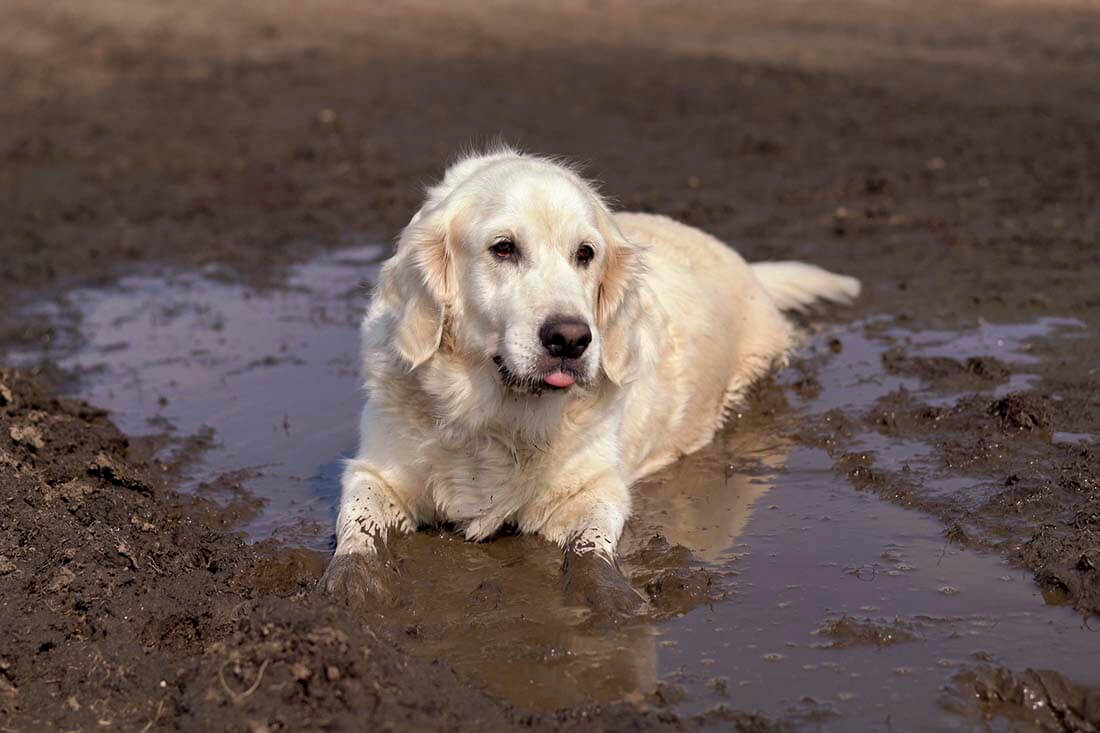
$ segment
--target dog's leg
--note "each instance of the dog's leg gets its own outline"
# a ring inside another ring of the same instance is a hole
[[[409,508],[402,505],[391,485],[367,460],[357,459],[348,463],[343,475],[341,502],[336,528],[337,548],[319,584],[321,590],[353,605],[361,605],[373,600],[393,605],[397,597],[391,587],[396,568],[385,543],[390,532],[409,532],[415,529],[416,521]]]
[[[347,464],[342,479],[341,503],[337,521],[337,544],[336,555],[353,554],[379,554],[390,531],[409,532],[416,528],[409,509],[402,506],[393,489],[383,476],[366,460],[356,459]]]
[[[598,611],[619,615],[634,615],[646,604],[645,598],[633,588],[620,569],[616,560],[616,549],[630,510],[630,497],[627,485],[618,476],[604,475],[591,482],[588,487],[570,497],[555,509],[540,531],[542,535],[563,547],[564,552],[562,569],[566,599],[569,603],[587,605]]]

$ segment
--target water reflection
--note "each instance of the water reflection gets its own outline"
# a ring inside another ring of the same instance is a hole
[[[404,568],[401,606],[389,614],[385,622],[404,633],[415,653],[444,659],[477,679],[491,692],[523,706],[552,708],[577,703],[634,698],[656,690],[660,677],[660,623],[643,618],[631,623],[609,623],[591,616],[588,610],[563,603],[559,550],[536,538],[509,536],[473,545],[448,532],[423,533],[399,540],[394,549]],[[659,618],[686,613],[720,595],[725,582],[721,570],[711,566],[740,536],[758,499],[767,492],[791,444],[770,430],[746,423],[724,432],[718,442],[672,466],[638,488],[635,514],[629,524],[622,548],[624,568],[636,576],[661,577],[665,583],[688,586],[664,589],[668,597],[656,597],[652,615]],[[692,572],[703,571],[708,581],[698,583]],[[731,470],[731,455],[738,462],[738,470]]]

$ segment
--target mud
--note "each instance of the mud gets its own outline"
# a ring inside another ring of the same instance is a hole
[[[1079,732],[1096,730],[1095,722],[1100,714],[1100,697],[1095,690],[1088,690],[1067,681],[1056,672],[1049,670],[1028,671],[1018,675],[1002,668],[983,667],[960,674],[956,680],[956,687],[948,693],[947,706],[964,718],[978,724],[994,719],[1007,722],[1015,728],[1046,731],[1068,731]]]
[[[6,640],[0,656],[0,715],[7,729],[204,729],[261,730],[362,727],[429,730],[558,730],[629,727],[690,731],[711,723],[707,718],[679,719],[620,706],[586,706],[548,715],[518,711],[473,691],[444,666],[411,660],[354,615],[311,593],[321,567],[316,555],[250,544],[220,528],[222,511],[207,500],[183,497],[163,486],[158,463],[133,455],[129,441],[96,409],[81,402],[54,398],[19,372],[0,370],[0,493],[6,506],[0,526],[0,635]],[[722,719],[744,730],[769,730],[759,717],[737,715]],[[14,439],[31,425],[42,428],[42,440]]]
[[[1009,550],[993,531],[1014,530],[1023,541],[1032,529],[976,476],[1005,468],[1005,447],[1081,451],[1081,439],[1056,441],[1055,414],[1033,390],[1047,357],[1033,354],[1074,348],[1089,329],[1074,318],[966,326],[958,330],[915,330],[903,319],[877,316],[845,325],[812,327],[797,363],[754,389],[746,406],[712,445],[640,485],[620,561],[634,588],[626,589],[534,538],[507,535],[474,546],[442,527],[391,540],[385,559],[371,574],[385,603],[375,607],[350,585],[345,595],[370,630],[419,658],[442,661],[477,688],[526,710],[552,710],[619,701],[680,716],[727,714],[751,699],[751,709],[795,727],[826,719],[842,725],[917,727],[940,711],[938,690],[974,663],[1036,668],[1058,655],[1062,673],[1085,685],[1100,683],[1083,648],[1092,634],[1072,612],[1036,613],[1044,602],[1088,602],[1070,582],[1046,580],[1037,588],[1004,563],[957,547]],[[246,576],[254,592],[279,595],[303,591],[314,583],[328,554],[338,486],[332,436],[354,437],[354,327],[377,263],[379,247],[362,244],[289,268],[286,287],[249,288],[207,275],[148,270],[109,286],[75,289],[26,305],[26,316],[58,325],[60,335],[46,350],[12,344],[7,357],[31,365],[47,357],[132,431],[164,430],[135,443],[159,461],[164,481],[214,502],[220,526],[241,528],[270,559]],[[42,430],[19,423],[16,437],[32,447]],[[904,504],[898,509],[852,491],[854,487]],[[616,614],[592,614],[626,599]],[[316,390],[290,390],[293,383],[317,383]],[[946,532],[928,513],[953,522]],[[969,521],[974,502],[989,504]],[[1062,497],[1051,497],[1051,506],[1072,506]]]
[[[1097,136],[1100,15],[1084,2],[738,4],[731,8],[614,2],[457,10],[416,3],[366,7],[327,0],[311,10],[269,3],[208,4],[8,3],[0,35],[6,96],[0,104],[1,359],[97,406],[52,398],[18,374],[0,379],[5,507],[0,564],[5,647],[0,648],[0,717],[5,727],[249,728],[376,723],[419,727],[706,727],[917,730],[1005,724],[1027,729],[1095,727],[1095,615],[1100,609],[1100,430]],[[384,242],[412,215],[424,183],[462,146],[499,135],[523,146],[585,160],[621,205],[675,215],[731,241],[750,259],[801,257],[862,277],[868,288],[857,309],[816,315],[801,357],[760,391],[714,446],[642,485],[622,564],[647,605],[628,623],[590,617],[582,593],[561,597],[559,555],[527,537],[469,546],[442,528],[397,542],[396,608],[363,619],[307,595],[327,552],[339,458],[354,446],[355,323]]]
[[[953,501],[941,509],[944,519],[950,521],[950,539],[963,544],[998,547],[1036,572],[1036,579],[1047,591],[1050,602],[1066,602],[1089,614],[1100,610],[1100,580],[1093,571],[1092,558],[1097,549],[1096,518],[1097,513],[1096,478],[1100,469],[1100,457],[1090,436],[1078,435],[1058,441],[1057,423],[1067,411],[1077,413],[1077,408],[1043,393],[1012,393],[1000,399],[964,398],[947,408],[922,405],[906,393],[893,393],[882,400],[867,419],[886,435],[911,436],[936,432],[945,467],[986,485],[976,496],[968,497],[964,513]],[[863,484],[885,492],[896,491],[897,478],[860,465],[851,469]]]
[[[828,648],[842,648],[850,646],[865,644],[884,646],[912,641],[919,638],[912,623],[897,620],[890,622],[861,621],[849,616],[844,616],[828,620],[816,633],[828,638]]]

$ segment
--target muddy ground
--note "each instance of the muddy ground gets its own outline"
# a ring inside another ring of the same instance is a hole
[[[693,730],[715,721],[749,730],[770,730],[771,723],[746,714],[684,720],[655,712],[641,713],[626,705],[580,708],[544,715],[516,711],[470,689],[446,667],[413,661],[375,634],[361,616],[311,593],[321,568],[316,553],[298,553],[247,543],[223,529],[224,513],[210,502],[182,497],[164,484],[162,465],[150,461],[93,406],[51,396],[22,374],[0,371],[0,492],[5,509],[0,525],[0,636],[0,714],[8,730],[81,729],[293,730],[363,727],[380,730],[587,730],[591,727]]]
[[[883,358],[887,371],[975,393],[946,405],[928,404],[902,390],[881,399],[858,426],[841,417],[803,426],[800,440],[825,447],[855,486],[940,518],[953,542],[1003,554],[1033,571],[1049,601],[1100,614],[1100,338],[1100,96],[1100,12],[1089,2],[823,3],[743,3],[732,9],[665,3],[484,4],[463,11],[417,2],[370,5],[327,0],[304,7],[288,3],[90,3],[4,0],[0,45],[0,277],[3,343],[46,343],[53,326],[13,317],[14,305],[46,292],[114,278],[146,263],[213,265],[252,285],[276,282],[289,264],[354,240],[389,240],[415,210],[422,186],[465,146],[494,138],[583,161],[621,206],[671,214],[734,243],[749,259],[804,258],[863,278],[867,291],[855,309],[826,316],[847,319],[885,313],[918,328],[952,327],[985,319],[1021,322],[1049,315],[1080,319],[1089,337],[1037,346],[1040,378],[1025,389],[994,400],[978,393],[1012,376],[1004,363],[911,355],[904,344]],[[160,726],[272,729],[371,722],[392,727],[690,729],[723,721],[684,719],[623,705],[540,715],[518,711],[471,690],[445,667],[412,660],[349,614],[306,593],[320,569],[314,556],[245,543],[228,532],[226,516],[212,505],[175,495],[171,477],[93,407],[56,399],[21,373],[4,372],[0,392],[1,523],[0,723],[11,729]],[[962,680],[961,712],[1035,722],[1026,701],[1035,694],[1068,713],[1043,721],[1056,729],[1097,724],[1096,694],[1043,674],[1003,670]],[[945,466],[1004,487],[979,503],[925,495],[907,479],[844,447],[851,432],[869,428],[888,436],[934,435]],[[750,730],[774,723],[732,713],[729,720]],[[800,366],[812,391],[815,365],[809,357]],[[1054,433],[1084,434],[1084,441],[1056,442]]]

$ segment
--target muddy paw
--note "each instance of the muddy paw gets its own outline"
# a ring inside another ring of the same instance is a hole
[[[633,587],[618,567],[595,552],[579,553],[571,549],[565,552],[562,568],[565,600],[569,605],[586,605],[599,614],[617,618],[636,616],[645,608],[646,601],[643,595]]]
[[[396,605],[397,595],[391,586],[393,570],[376,558],[363,554],[341,554],[333,557],[318,584],[317,590],[328,595],[338,602],[357,608],[381,605],[390,606]]]

